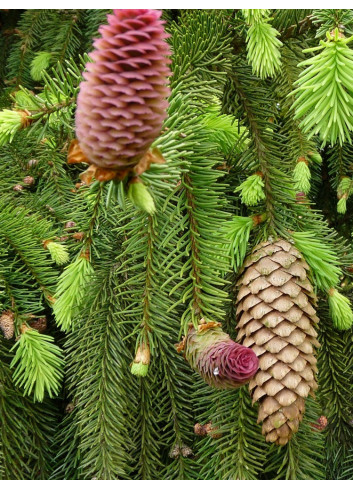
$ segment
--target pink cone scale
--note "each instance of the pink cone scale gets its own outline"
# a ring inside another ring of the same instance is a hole
[[[156,138],[160,134],[168,105],[167,98],[170,93],[168,85],[170,49],[165,39],[170,36],[164,32],[163,23],[160,19],[161,11],[148,9],[116,9],[107,18],[108,24],[100,27],[101,38],[94,40],[94,50],[89,54],[93,62],[87,63],[81,84],[77,102],[76,119],[76,131],[79,144],[89,161],[99,167],[110,169],[121,169],[135,166]]]
[[[224,389],[237,388],[245,384],[254,376],[258,369],[259,363],[257,356],[252,349],[243,346],[235,342],[219,327],[206,330],[198,333],[194,328],[190,329],[185,341],[185,356],[192,368],[199,373],[206,382],[213,387],[220,389]]]

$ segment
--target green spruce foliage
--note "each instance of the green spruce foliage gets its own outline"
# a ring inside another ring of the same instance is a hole
[[[168,114],[161,132],[151,146],[162,154],[164,163],[154,163],[131,182],[83,182],[80,176],[88,167],[87,162],[67,164],[67,155],[75,133],[75,109],[83,71],[100,25],[107,23],[108,9],[28,9],[0,10],[0,480],[118,480],[264,480],[352,479],[353,438],[352,413],[353,379],[352,292],[353,288],[352,211],[353,151],[351,141],[353,118],[352,50],[353,14],[347,9],[300,10],[296,9],[162,10],[172,55]],[[216,391],[195,374],[176,346],[200,320],[221,321],[224,331],[235,340],[237,284],[246,256],[256,244],[279,237],[293,243],[308,264],[308,276],[316,291],[319,340],[317,397],[306,401],[306,413],[298,431],[285,447],[266,443],[257,420],[258,404],[253,405],[247,388]],[[2,321],[11,320],[12,338],[3,337]]]

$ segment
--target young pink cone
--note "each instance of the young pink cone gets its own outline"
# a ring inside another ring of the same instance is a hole
[[[168,36],[163,29],[164,22],[160,20],[161,11],[148,9],[115,9],[113,14],[108,16],[108,25],[101,26],[99,30],[102,37],[94,41],[94,51],[89,55],[94,62],[86,64],[86,70],[83,74],[85,81],[81,82],[77,103],[76,120],[76,131],[80,146],[90,162],[101,168],[118,169],[135,166],[160,133],[168,105],[167,98],[170,92],[167,85],[170,72],[168,65],[170,61],[167,57],[170,53],[169,46],[165,40]]]
[[[185,356],[191,367],[200,374],[207,384],[219,389],[236,388],[248,382],[254,375],[258,369],[259,364],[257,356],[252,349],[240,345],[232,340],[228,334],[224,333],[220,327],[213,327],[211,328],[197,331],[193,328],[189,330],[188,334],[185,340]]]

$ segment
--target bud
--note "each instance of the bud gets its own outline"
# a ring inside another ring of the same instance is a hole
[[[340,199],[343,197],[348,198],[348,196],[350,192],[351,183],[352,183],[351,179],[349,177],[343,176],[338,186],[337,192],[337,196],[339,200]]]
[[[191,448],[188,446],[184,444],[181,448],[180,451],[181,451],[181,455],[186,458],[191,458],[195,455],[194,454]]]
[[[298,192],[302,192],[308,194],[310,190],[310,186],[311,173],[308,164],[307,160],[304,158],[299,158],[293,172],[294,187]]]
[[[328,423],[328,420],[326,416],[323,415],[318,418],[317,423],[311,423],[311,426],[317,430],[321,431],[325,429]]]
[[[47,328],[47,318],[45,317],[41,317],[39,318],[35,318],[29,321],[29,326],[34,329],[35,329],[40,333],[44,332]]]
[[[328,292],[328,299],[331,317],[333,321],[334,326],[339,330],[346,330],[350,329],[353,323],[353,314],[350,303],[349,299],[340,293],[335,288],[331,288]]]
[[[317,152],[310,152],[309,151],[308,156],[313,163],[321,164],[322,163],[322,159],[321,155]]]
[[[222,435],[222,434],[218,432],[218,428],[213,427],[212,423],[210,422],[209,422],[204,425],[199,424],[201,423],[196,423],[194,426],[194,433],[199,436],[205,436],[207,435],[214,439],[219,439]]]
[[[177,459],[180,455],[186,458],[191,458],[195,455],[194,454],[191,448],[185,444],[181,445],[177,444],[173,447],[172,447],[169,453],[169,457],[175,459]]]
[[[23,180],[23,183],[30,186],[34,184],[34,177],[30,176],[26,176]]]
[[[337,212],[340,214],[345,214],[347,209],[347,198],[343,196],[343,197],[340,198],[337,203]]]
[[[27,164],[27,168],[30,169],[34,167],[38,164],[38,160],[34,159],[30,159],[32,160],[29,160]]]
[[[24,189],[22,185],[20,184],[16,184],[13,188],[14,191],[19,192],[23,191]]]
[[[65,229],[69,229],[77,226],[76,222],[72,221],[69,221],[65,223],[64,227]]]
[[[75,404],[72,402],[71,402],[67,404],[65,408],[65,412],[68,414],[72,413],[75,407]]]
[[[130,180],[128,192],[128,197],[131,202],[138,208],[145,211],[150,214],[153,215],[156,210],[153,198],[143,183],[138,177],[135,177]]]
[[[264,183],[262,174],[258,173],[250,176],[240,185],[234,190],[241,193],[241,200],[245,205],[250,206],[254,206],[258,204],[262,200],[266,197],[263,191]]]
[[[131,366],[131,374],[138,376],[143,377],[147,375],[150,362],[150,350],[148,344],[142,343],[138,349],[134,361]]]
[[[49,252],[53,260],[57,265],[61,265],[65,264],[68,260],[69,259],[69,255],[67,251],[65,246],[63,244],[54,242],[53,241],[47,240],[48,241],[44,241],[44,248],[48,249]]]
[[[77,232],[73,234],[72,237],[77,240],[80,241],[84,238],[85,234],[84,232]]]

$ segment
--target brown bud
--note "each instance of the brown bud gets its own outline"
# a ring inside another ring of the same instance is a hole
[[[186,458],[190,458],[194,456],[194,454],[191,448],[186,445],[183,445],[181,448],[181,455]]]
[[[199,436],[205,436],[207,435],[214,439],[219,439],[222,435],[222,434],[218,432],[218,428],[214,427],[213,426],[211,422],[209,422],[204,425],[202,425],[199,423],[195,424],[194,429],[195,434]]]
[[[150,349],[148,344],[144,343],[143,342],[139,348],[138,348],[134,361],[134,363],[141,363],[145,365],[149,365],[150,361]]]
[[[34,177],[30,176],[26,176],[23,180],[23,183],[30,186],[33,185],[35,180]]]
[[[266,214],[260,214],[258,215],[253,215],[252,218],[254,225],[255,226],[256,226],[263,222],[266,218]]]
[[[16,184],[13,188],[14,191],[19,192],[23,191],[24,189],[24,187],[20,184]]]
[[[47,328],[47,318],[45,317],[41,317],[39,318],[35,318],[30,321],[29,322],[29,326],[34,329],[35,329],[40,333],[44,332]]]
[[[64,227],[65,229],[69,229],[77,226],[76,222],[72,221],[69,221],[65,223]]]
[[[85,234],[84,232],[77,232],[73,234],[72,237],[77,240],[80,241],[84,238]]]
[[[20,333],[23,334],[30,329],[27,325],[26,323],[22,323],[22,325],[20,327]]]
[[[179,457],[180,453],[180,449],[179,445],[175,445],[170,451],[169,453],[169,457],[175,459]]]
[[[195,455],[194,454],[191,448],[184,444],[181,446],[177,444],[170,450],[169,455],[169,457],[172,458],[176,459],[177,458],[181,455],[186,458],[191,458]]]
[[[321,426],[323,430],[327,425],[328,424],[328,420],[326,416],[322,415],[323,416],[320,416],[318,421],[320,426]]]
[[[72,402],[71,402],[67,404],[65,408],[65,412],[68,414],[71,414],[69,413],[73,412],[74,408],[75,408],[75,404]]]
[[[18,110],[17,112],[21,114],[21,128],[25,128],[29,126],[31,122],[31,121],[29,118],[31,115],[29,111],[27,110]]]
[[[311,423],[311,426],[317,430],[321,431],[325,429],[328,423],[328,420],[326,416],[323,415],[318,418],[317,423]]]
[[[198,436],[206,436],[207,434],[206,425],[201,425],[200,423],[196,423],[194,426],[194,433]]]
[[[217,439],[222,437],[222,433],[219,432],[217,427],[213,427],[212,423],[207,423],[209,424],[205,425],[208,436],[209,436],[214,439]]]
[[[90,252],[89,248],[86,249],[81,251],[80,256],[81,257],[85,258],[88,262],[90,259]]]
[[[32,159],[28,161],[27,166],[28,169],[35,167],[38,163],[38,160],[34,159]]]

